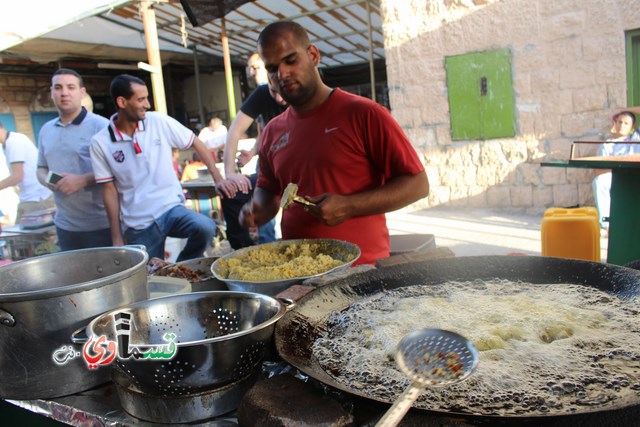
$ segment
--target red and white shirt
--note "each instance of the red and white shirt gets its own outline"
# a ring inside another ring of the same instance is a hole
[[[183,150],[190,148],[195,139],[195,134],[172,117],[155,112],[147,112],[144,120],[139,121],[133,136],[126,135],[118,130],[115,124],[117,113],[112,116],[108,127],[102,130],[93,137],[90,149],[92,163],[97,183],[114,182],[120,197],[121,218],[126,228],[143,229],[151,225],[154,220],[173,207],[184,202],[184,193],[173,169],[172,148]]]

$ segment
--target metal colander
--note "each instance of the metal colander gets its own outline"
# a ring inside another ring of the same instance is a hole
[[[103,334],[110,340],[117,341],[119,356],[115,360],[115,367],[127,376],[136,387],[144,393],[161,396],[178,396],[213,389],[238,380],[257,370],[264,356],[266,347],[271,340],[275,323],[286,311],[286,307],[276,299],[261,294],[237,292],[212,291],[187,294],[180,294],[141,302],[106,313],[92,321],[87,328],[87,335],[98,337]],[[171,359],[150,360],[124,356],[118,334],[128,336],[128,349],[144,351],[151,347],[158,348],[169,343],[164,337],[168,333],[174,334],[177,351]],[[122,312],[130,318],[129,327],[120,325],[116,333],[117,318]]]

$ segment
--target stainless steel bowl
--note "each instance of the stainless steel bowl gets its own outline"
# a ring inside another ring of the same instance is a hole
[[[272,338],[275,323],[285,314],[287,307],[276,299],[255,293],[219,291],[172,295],[140,302],[113,310],[94,319],[86,328],[87,340],[95,340],[104,335],[108,341],[118,341],[118,355],[113,364],[143,393],[159,396],[180,396],[213,389],[241,379],[258,369]],[[166,334],[175,334],[176,353],[170,358],[150,358],[122,357],[121,350],[133,354],[137,349],[164,348],[168,345]],[[123,326],[122,313],[127,313],[130,318],[129,326]],[[120,348],[126,337],[126,348]]]
[[[349,267],[360,257],[361,253],[360,248],[356,245],[352,243],[340,240],[332,239],[292,239],[288,240],[283,240],[250,247],[239,249],[218,259],[212,264],[211,269],[215,277],[225,283],[230,290],[254,292],[273,296],[295,284],[299,283],[309,278],[321,276],[328,273],[345,269]],[[261,248],[267,248],[274,251],[283,251],[289,246],[303,243],[314,243],[320,245],[320,252],[328,255],[335,259],[343,261],[343,263],[329,270],[313,275],[269,281],[264,281],[260,282],[241,280],[228,279],[220,261],[235,258],[243,258],[251,255],[251,252]]]

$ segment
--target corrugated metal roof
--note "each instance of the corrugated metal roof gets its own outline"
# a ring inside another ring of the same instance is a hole
[[[369,25],[370,21],[373,60],[384,58],[384,48],[380,7],[377,0],[258,0],[249,2],[228,13],[224,19],[219,19],[194,27],[189,20],[179,0],[165,0],[154,4],[161,53],[167,51],[191,54],[194,44],[201,53],[222,57],[222,33],[226,32],[229,42],[230,55],[234,63],[243,64],[256,47],[256,40],[259,33],[268,23],[283,19],[289,19],[299,23],[308,30],[312,43],[318,45],[322,55],[320,67],[331,67],[365,62],[369,62]],[[133,1],[108,11],[104,11],[93,17],[84,18],[41,36],[45,38],[140,49],[145,49],[144,28],[137,1]],[[24,55],[30,46],[28,41],[22,45],[7,49],[4,54]],[[84,49],[79,57],[91,57],[91,50]],[[49,51],[47,59],[51,59],[57,53]],[[68,55],[69,51],[60,54]]]

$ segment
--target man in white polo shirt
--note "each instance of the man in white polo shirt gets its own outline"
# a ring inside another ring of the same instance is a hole
[[[184,193],[172,167],[172,148],[183,150],[193,147],[206,164],[215,181],[217,190],[223,194],[229,194],[232,183],[225,181],[220,174],[205,144],[190,130],[171,117],[155,112],[147,112],[150,108],[147,88],[143,80],[123,73],[112,80],[110,93],[118,112],[111,117],[110,125],[95,135],[91,145],[91,157],[97,183],[103,184],[104,200],[110,224],[113,244],[119,246],[126,244],[144,244],[151,257],[164,258],[164,246],[166,237],[189,238],[177,261],[181,261],[203,256],[205,250],[212,240],[216,227],[213,220],[184,206]]]
[[[0,143],[3,148],[10,175],[4,179],[0,181],[0,190],[8,187],[17,186],[19,190],[19,201],[15,223],[19,223],[25,213],[51,208],[55,206],[51,191],[39,183],[36,175],[38,151],[32,141],[26,135],[6,130],[0,121]]]

